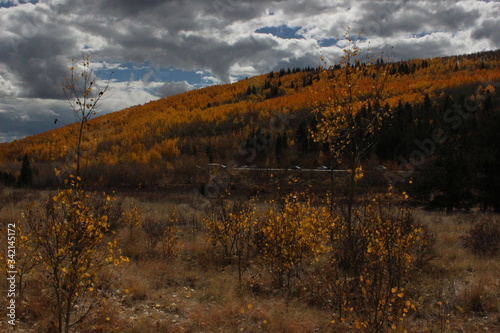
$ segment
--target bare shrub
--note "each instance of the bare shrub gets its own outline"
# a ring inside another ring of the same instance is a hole
[[[158,243],[162,243],[162,250],[164,255],[170,256],[173,252],[177,239],[177,235],[176,224],[177,220],[176,213],[176,209],[174,208],[170,215],[165,218],[157,219],[150,217],[145,218],[142,223],[141,228],[147,236],[147,246],[150,253],[153,253]]]
[[[126,218],[126,212],[123,206],[123,202],[115,197],[99,196],[92,196],[90,204],[93,209],[92,213],[97,216],[107,216],[109,226],[108,231],[113,231],[118,229],[124,226]],[[111,204],[110,204],[105,200],[111,200]]]
[[[474,254],[482,256],[493,256],[499,253],[500,247],[500,221],[485,217],[467,230],[466,234],[461,237],[461,240],[464,247],[472,251]]]
[[[462,301],[464,306],[464,310],[468,312],[479,313],[484,313],[485,309],[483,304],[483,300],[485,293],[485,286],[477,281],[467,286],[461,296]]]
[[[436,235],[432,233],[426,225],[420,225],[420,241],[416,244],[412,254],[414,262],[413,263],[414,267],[418,269],[422,269],[428,265],[430,261],[436,257],[435,245],[436,241]]]

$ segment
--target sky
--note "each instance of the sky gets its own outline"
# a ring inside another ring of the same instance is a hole
[[[104,82],[112,74],[109,89],[100,103],[99,114],[104,114],[205,86],[235,82],[244,78],[285,68],[318,66],[322,56],[334,63],[338,61],[344,42],[343,36],[349,25],[353,34],[363,32],[359,47],[377,54],[392,54],[393,60],[402,60],[472,53],[500,48],[500,2],[475,0],[453,1],[377,0],[371,1],[295,0],[268,1],[252,0],[0,0],[0,142],[6,142],[49,130],[76,121],[62,90],[62,80],[70,75],[71,61],[88,56],[94,70]]]

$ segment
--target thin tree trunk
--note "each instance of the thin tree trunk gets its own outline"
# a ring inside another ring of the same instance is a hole
[[[84,120],[82,118],[82,121],[80,123],[78,136],[77,147],[76,146],[77,152],[77,156],[76,175],[78,177],[80,177],[81,154],[81,144],[83,137]]]

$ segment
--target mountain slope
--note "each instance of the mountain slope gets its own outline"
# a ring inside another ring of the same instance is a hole
[[[165,177],[187,177],[198,166],[211,162],[225,163],[233,160],[240,165],[251,164],[274,166],[296,163],[305,165],[325,163],[324,149],[310,139],[307,134],[315,122],[312,110],[327,103],[330,93],[330,84],[323,79],[318,69],[307,68],[302,70],[297,69],[257,76],[231,84],[208,87],[155,101],[98,117],[90,121],[86,129],[83,148],[85,152],[84,165],[88,178],[103,183],[122,184],[154,183]],[[426,98],[436,105],[447,96],[468,96],[476,92],[478,86],[485,87],[500,80],[500,50],[477,54],[443,58],[422,59],[386,64],[388,74],[386,107],[392,109],[407,104],[414,106],[423,105]],[[16,173],[20,170],[20,160],[26,153],[38,174],[37,181],[41,186],[57,183],[57,176],[71,170],[73,162],[76,137],[76,126],[71,125],[9,143],[0,144],[0,171]],[[361,89],[369,90],[368,86]]]

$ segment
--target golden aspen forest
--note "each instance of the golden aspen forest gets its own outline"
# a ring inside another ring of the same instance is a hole
[[[0,143],[0,204],[1,238],[9,240],[0,252],[7,269],[2,284],[11,302],[3,307],[5,321],[0,323],[1,332],[231,332],[500,332],[500,50],[455,56],[401,61],[365,57],[351,39],[339,63],[303,68],[288,68],[227,84],[205,87],[103,115],[93,113],[99,99],[112,91],[94,92],[91,80],[80,101],[74,88],[73,67],[64,87],[78,122],[8,143]],[[91,78],[90,62],[84,58],[81,77]]]
[[[132,187],[194,181],[191,172],[197,165],[235,161],[239,167],[252,164],[261,167],[285,167],[296,164],[313,168],[328,163],[327,158],[318,144],[312,143],[310,132],[314,132],[314,109],[328,102],[330,87],[317,68],[299,68],[249,78],[233,84],[212,86],[140,105],[92,119],[86,124],[82,158],[85,169],[87,181],[102,185],[123,185]],[[500,75],[498,51],[475,55],[416,60],[385,64],[388,77],[382,106],[396,114],[406,114],[418,129],[431,124],[447,109],[446,103],[460,103],[460,99],[494,93],[492,83],[497,81]],[[32,179],[35,187],[57,186],[58,182],[54,169],[59,165],[68,163],[68,156],[74,153],[77,128],[72,125],[9,143],[0,144],[0,162],[4,171],[18,177],[22,158],[26,153],[37,175]],[[360,80],[358,93],[371,90],[369,80]],[[389,162],[397,157],[381,153],[376,157]],[[261,150],[251,145],[255,137],[258,142],[254,146],[265,145]],[[410,139],[403,145],[411,145]],[[255,149],[257,156],[252,157]]]

